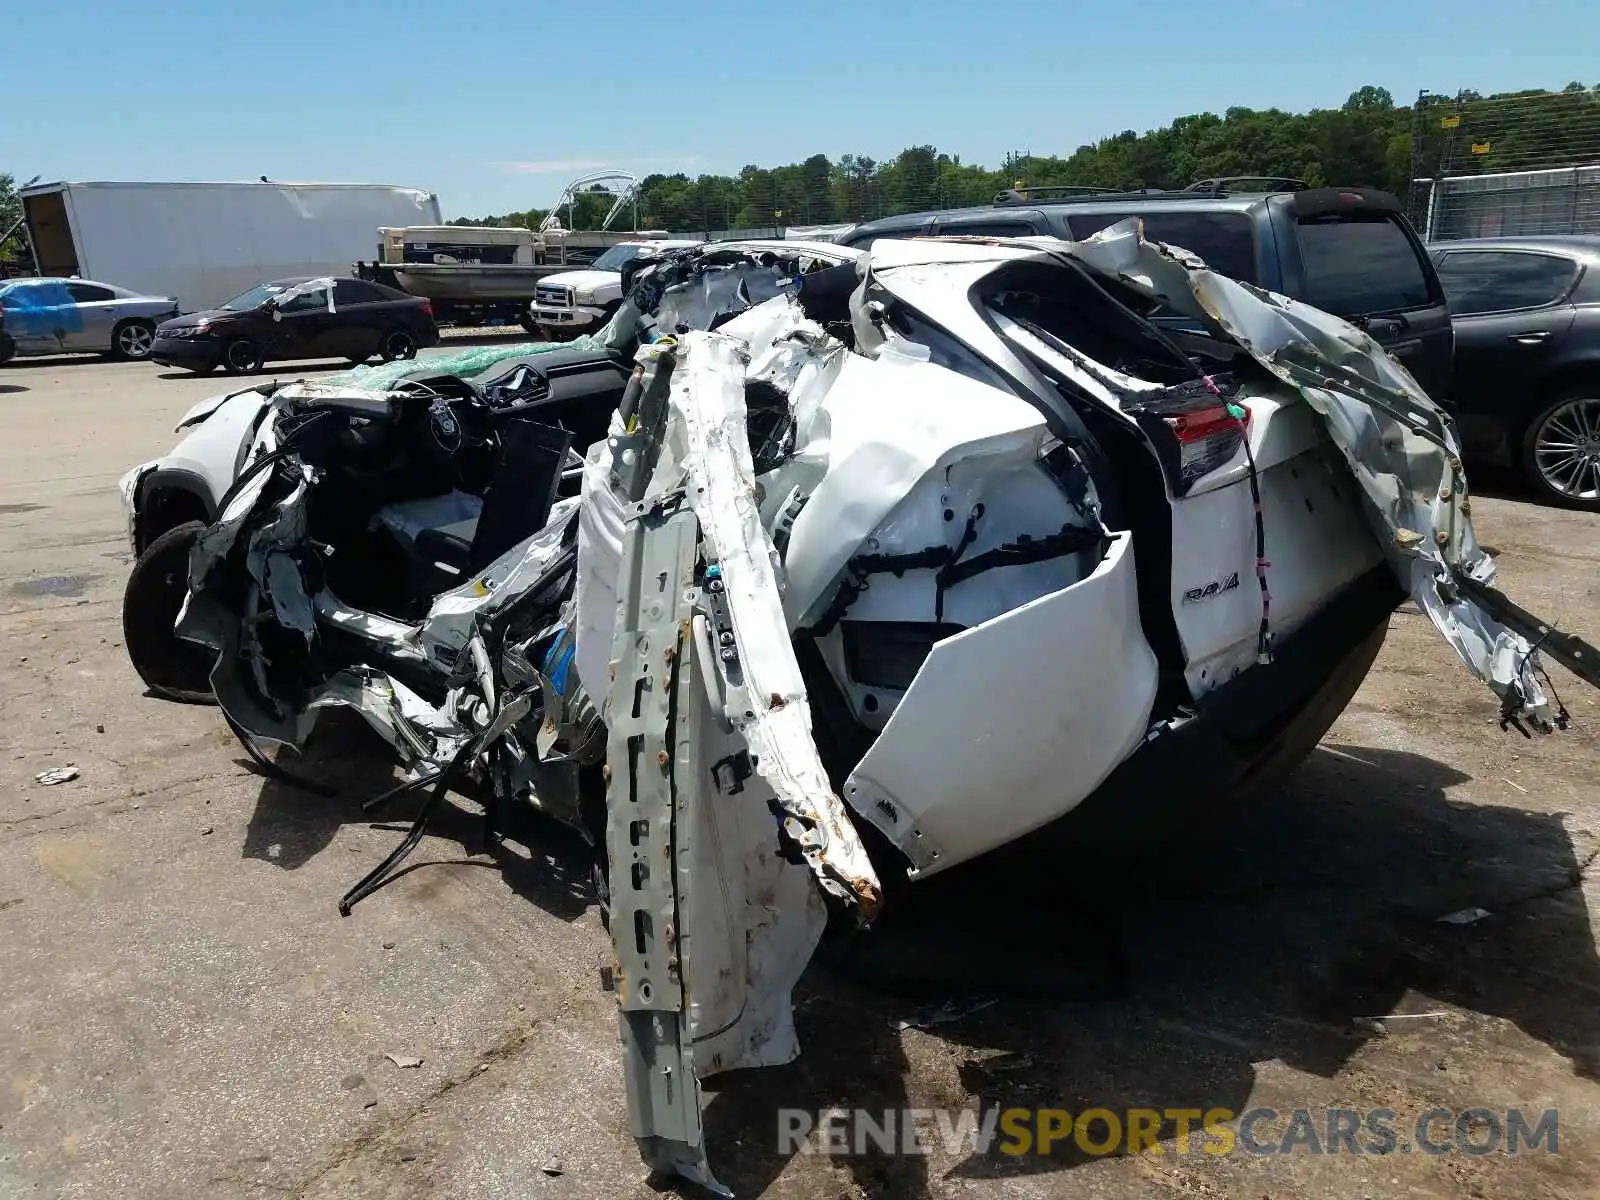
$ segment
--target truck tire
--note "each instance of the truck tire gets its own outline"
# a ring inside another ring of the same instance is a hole
[[[521,325],[530,336],[539,337],[541,333],[540,327],[529,314],[524,313],[518,318]]]
[[[119,322],[111,332],[110,357],[125,361],[142,361],[149,358],[155,337],[155,325],[148,320],[135,318]]]
[[[260,370],[263,364],[263,354],[258,344],[248,338],[239,338],[229,343],[224,351],[222,364],[227,373],[237,375],[250,374]]]
[[[124,641],[132,666],[154,696],[181,703],[215,704],[209,679],[216,656],[204,648],[178,638],[173,627],[187,593],[190,550],[206,525],[193,520],[170,529],[150,543],[136,561],[125,589],[122,613]]]

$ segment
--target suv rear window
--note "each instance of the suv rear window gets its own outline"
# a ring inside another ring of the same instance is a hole
[[[1299,222],[1298,235],[1305,275],[1305,301],[1340,318],[1428,306],[1433,300],[1418,250],[1393,218],[1386,216],[1359,217],[1339,216],[1307,218]]]
[[[1235,279],[1254,284],[1260,282],[1255,249],[1253,220],[1245,214],[1234,212],[1156,212],[1135,209],[1125,212],[1081,214],[1071,214],[1067,219],[1073,238],[1080,241],[1130,216],[1142,219],[1147,240],[1170,243],[1198,255],[1210,269]]]

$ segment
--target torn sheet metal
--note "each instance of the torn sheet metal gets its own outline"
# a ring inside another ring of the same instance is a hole
[[[697,547],[697,528],[689,513],[650,513],[635,525],[625,543],[613,656],[614,682],[608,705],[607,843],[610,861],[611,932],[617,965],[616,990],[630,1123],[644,1160],[657,1170],[691,1179],[717,1194],[732,1195],[712,1175],[704,1146],[700,1093],[686,1017],[698,938],[687,911],[696,888],[687,871],[695,855],[693,813],[710,801],[693,727],[696,708],[693,651],[687,634]]]
[[[854,811],[871,822],[907,856],[916,877],[936,873],[1017,838],[1064,814],[1089,795],[1144,739],[1157,687],[1158,665],[1135,620],[1126,619],[1138,606],[1131,537],[1120,533],[1095,571],[1082,581],[937,643],[884,729],[850,775],[844,789]],[[1045,647],[1060,645],[1065,632],[1074,647],[1071,670],[1030,670]],[[945,731],[965,752],[933,753],[929,731]],[[977,702],[1004,695],[1003,705]]]
[[[1138,218],[1129,218],[1079,243],[1032,237],[993,242],[882,241],[873,246],[872,271],[883,287],[901,294],[940,288],[940,280],[971,285],[999,260],[1067,256],[1169,305],[1174,312],[1198,319],[1243,348],[1272,375],[1295,388],[1320,415],[1368,501],[1368,515],[1398,578],[1457,652],[1471,673],[1494,689],[1506,717],[1524,719],[1545,732],[1555,727],[1550,705],[1538,678],[1541,668],[1537,650],[1455,586],[1459,576],[1484,585],[1493,581],[1494,565],[1473,537],[1460,451],[1453,426],[1405,369],[1365,334],[1335,316],[1209,271],[1201,260],[1181,248],[1144,241]],[[994,361],[1023,371],[967,304],[949,303],[953,331]]]
[[[1473,674],[1494,690],[1506,715],[1523,718],[1545,732],[1554,728],[1552,708],[1540,682],[1539,652],[1456,586],[1458,575],[1486,585],[1495,579],[1494,561],[1477,543],[1469,516],[1467,488],[1454,426],[1407,372],[1370,337],[1337,318],[1280,296],[1254,293],[1225,276],[1187,266],[1197,302],[1235,335],[1268,370],[1296,388],[1320,414],[1376,515],[1384,549],[1398,577]]]
[[[569,498],[554,505],[546,524],[461,585],[436,597],[418,632],[418,640],[427,658],[444,671],[454,671],[473,631],[508,605],[517,601],[539,580],[569,540],[569,527],[577,519],[578,498]]]
[[[719,644],[729,720],[748,742],[755,768],[772,786],[785,815],[785,828],[827,893],[857,909],[861,920],[871,920],[881,901],[881,886],[840,797],[834,793],[811,736],[810,714],[777,583],[777,551],[759,519],[744,399],[745,343],[726,335],[692,331],[680,338],[671,388],[672,421],[668,428],[687,476],[687,496],[698,517],[718,574],[708,579],[707,588],[726,597],[733,637]]]

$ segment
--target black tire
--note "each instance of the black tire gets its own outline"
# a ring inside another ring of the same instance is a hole
[[[240,375],[250,374],[260,370],[264,362],[262,351],[258,344],[247,338],[240,338],[229,343],[224,350],[222,366],[229,374]]]
[[[193,520],[170,529],[150,543],[136,561],[125,589],[122,613],[125,646],[135,670],[154,696],[172,701],[207,704],[215,703],[209,679],[216,656],[204,648],[176,637],[173,627],[187,591],[190,550],[206,524]]]
[[[1600,512],[1600,382],[1566,389],[1551,399],[1527,424],[1520,449],[1520,464],[1525,479],[1545,502],[1582,511]],[[1571,444],[1571,452],[1552,448]]]
[[[380,342],[378,353],[384,362],[390,362],[400,359],[415,359],[418,347],[416,337],[408,330],[397,327],[386,332]]]
[[[146,319],[128,319],[118,323],[112,331],[110,353],[113,358],[124,361],[143,361],[148,359],[152,351],[156,325]]]
[[[519,322],[526,332],[531,336],[536,337],[540,337],[540,327],[529,314],[525,313],[519,317]]]

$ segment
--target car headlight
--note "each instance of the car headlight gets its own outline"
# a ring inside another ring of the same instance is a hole
[[[591,290],[577,289],[574,293],[574,303],[578,305],[594,305],[597,301],[596,294]]]

